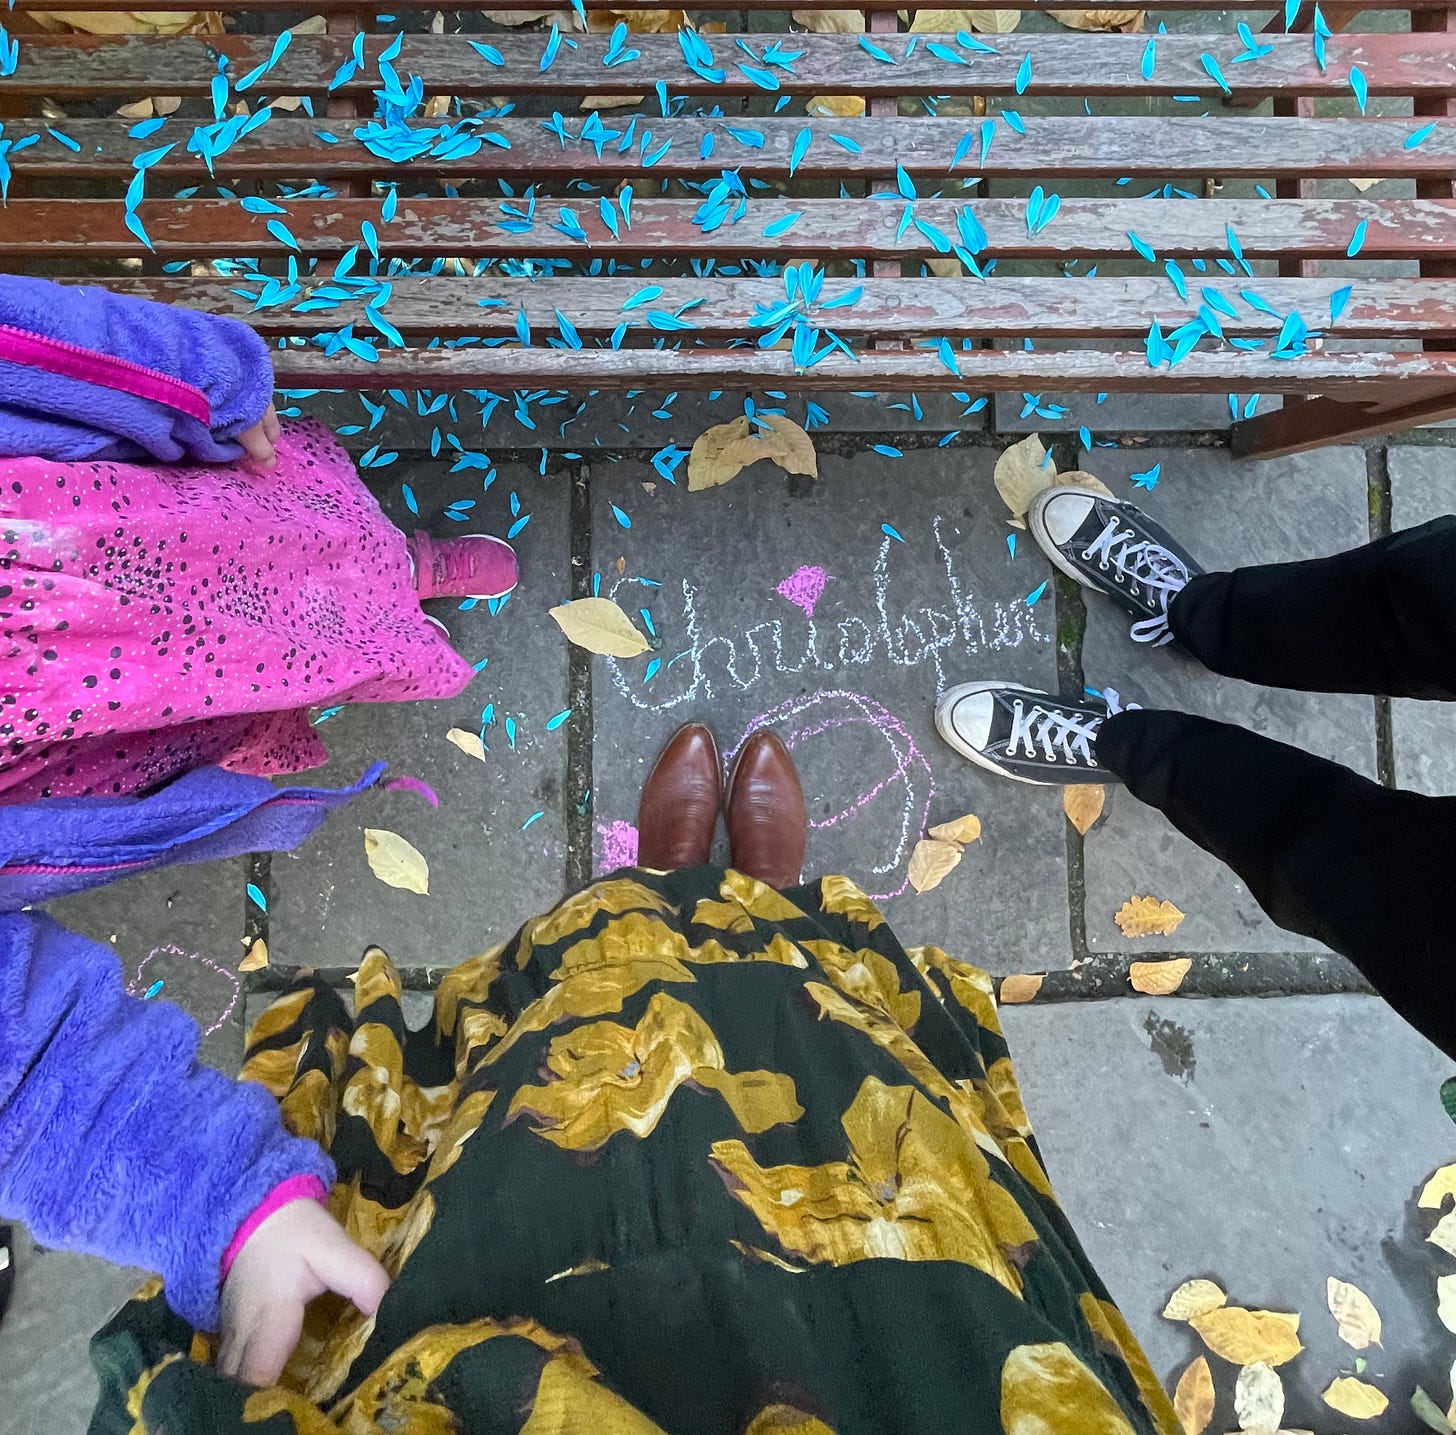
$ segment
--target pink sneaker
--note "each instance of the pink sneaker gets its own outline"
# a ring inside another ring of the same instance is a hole
[[[503,597],[517,585],[518,565],[514,549],[503,540],[490,535],[470,534],[450,539],[436,539],[422,531],[416,531],[407,541],[411,559],[417,596],[422,600],[440,597],[473,598],[483,600]]]

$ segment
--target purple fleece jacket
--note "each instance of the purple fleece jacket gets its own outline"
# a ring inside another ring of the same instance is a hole
[[[0,327],[36,334],[182,380],[205,395],[211,410],[210,423],[157,402],[94,382],[0,359],[0,456],[33,455],[71,462],[92,459],[228,462],[243,456],[235,437],[260,420],[271,398],[273,379],[269,349],[253,331],[239,321],[115,294],[106,290],[0,274]]]
[[[0,916],[0,1212],[21,1217],[39,1241],[160,1271],[172,1309],[201,1330],[218,1328],[219,1262],[240,1224],[282,1180],[305,1173],[331,1185],[334,1169],[319,1145],[284,1133],[275,1099],[261,1086],[237,1082],[197,1063],[198,1028],[188,1015],[164,999],[148,1002],[126,995],[115,954],[34,912]]]

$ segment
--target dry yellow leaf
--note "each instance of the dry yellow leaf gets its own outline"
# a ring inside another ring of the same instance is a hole
[[[811,439],[801,426],[780,415],[759,416],[769,431],[751,431],[749,418],[745,415],[724,424],[712,426],[697,438],[691,450],[688,463],[688,489],[697,491],[727,483],[744,468],[762,459],[769,459],[788,472],[818,477],[817,456]]]
[[[1079,834],[1085,836],[1101,815],[1105,804],[1106,793],[1104,786],[1097,784],[1078,784],[1063,787],[1062,800],[1065,815]]]
[[[1171,1295],[1162,1313],[1165,1318],[1177,1321],[1186,1321],[1224,1305],[1227,1300],[1226,1293],[1214,1282],[1204,1279],[1194,1279],[1182,1283]]]
[[[958,278],[963,276],[966,271],[958,258],[951,256],[930,258],[923,261],[928,273],[936,277],[949,278]]]
[[[551,20],[561,31],[579,30],[583,27],[573,10],[542,9],[538,10],[484,10],[476,13],[493,22],[510,27],[517,27],[539,20]]]
[[[44,28],[50,30],[70,30],[93,35],[114,35],[135,34],[165,36],[200,33],[219,36],[224,33],[221,13],[214,11],[174,12],[157,12],[141,10],[97,13],[58,10],[54,11],[31,11],[31,18]]]
[[[487,754],[482,738],[476,733],[453,726],[445,735],[447,740],[463,752],[483,762],[487,761]]]
[[[1134,896],[1119,909],[1113,918],[1125,936],[1132,938],[1154,935],[1171,936],[1186,915],[1170,902],[1146,896]]]
[[[995,462],[994,483],[1015,520],[1023,520],[1033,498],[1043,489],[1051,485],[1056,475],[1055,465],[1048,457],[1038,435],[1032,434],[1023,440],[1005,449]]]
[[[616,25],[624,22],[631,33],[670,33],[688,27],[687,14],[681,9],[616,10],[606,9],[589,11],[587,15],[587,29],[592,32],[607,33],[615,29]]]
[[[1379,1314],[1367,1295],[1358,1287],[1331,1276],[1327,1280],[1327,1302],[1331,1313],[1337,1321],[1339,1338],[1356,1350],[1363,1350],[1373,1343],[1379,1346],[1382,1326]]]
[[[1425,1183],[1418,1199],[1418,1206],[1424,1209],[1439,1209],[1448,1197],[1456,1197],[1456,1163],[1439,1168]]]
[[[1142,31],[1145,13],[1142,9],[1125,10],[1052,11],[1053,18],[1066,27],[1084,31],[1119,31],[1125,33]]]
[[[1375,1387],[1352,1377],[1339,1377],[1323,1392],[1322,1399],[1330,1407],[1353,1419],[1368,1419],[1383,1414],[1389,1403],[1387,1397]]]
[[[909,860],[908,880],[918,894],[935,889],[961,861],[961,848],[954,843],[931,838],[918,841]]]
[[[1073,470],[1057,474],[1052,480],[1050,486],[1055,487],[1067,486],[1088,489],[1110,498],[1116,497],[1103,481],[1091,474],[1080,470]]]
[[[864,32],[867,18],[862,10],[796,10],[791,12],[792,21],[806,29],[818,33],[834,33],[857,34]]]
[[[1363,193],[1380,182],[1380,178],[1350,178],[1349,182]]]
[[[428,896],[428,866],[422,854],[400,835],[389,830],[365,828],[364,833],[365,852],[371,869],[380,880],[390,886]]]
[[[1436,1281],[1438,1305],[1437,1310],[1438,1317],[1448,1330],[1456,1334],[1456,1275],[1442,1275]],[[1453,1366],[1453,1375],[1456,1375],[1456,1366]]]
[[[548,610],[571,642],[596,654],[625,658],[637,656],[649,650],[649,643],[633,625],[620,607],[609,599],[590,597],[575,600]]]
[[[1277,1430],[1283,1419],[1285,1399],[1281,1378],[1272,1367],[1261,1361],[1245,1366],[1238,1374],[1235,1389],[1235,1412],[1241,1428],[1246,1431]]]
[[[1004,1005],[1029,1003],[1036,995],[1044,982],[1044,974],[1011,974],[1002,979],[999,994],[999,1002]]]
[[[1191,966],[1191,958],[1180,958],[1163,961],[1133,962],[1129,968],[1129,979],[1133,989],[1143,994],[1159,996],[1168,995],[1179,988]]]
[[[865,115],[866,107],[864,98],[851,95],[819,95],[809,98],[806,108],[808,116],[829,117],[857,117]]]
[[[1014,32],[1019,26],[1020,10],[974,10],[966,12],[972,29],[984,33],[1004,34]]]
[[[583,111],[633,107],[643,103],[645,96],[641,95],[613,94],[588,94],[580,101],[579,108]]]
[[[258,938],[253,941],[237,969],[241,972],[248,972],[264,968],[269,965],[269,956],[266,942],[262,938]]]
[[[1191,1318],[1189,1322],[1212,1352],[1239,1367],[1260,1361],[1275,1367],[1287,1362],[1303,1349],[1297,1335],[1299,1316],[1275,1312],[1251,1310],[1239,1307],[1222,1306]]]
[[[977,840],[981,837],[981,823],[979,818],[972,813],[950,822],[938,824],[930,828],[928,834],[932,838],[965,846]]]
[[[1447,1211],[1436,1224],[1436,1229],[1426,1238],[1434,1246],[1438,1246],[1449,1256],[1456,1256],[1456,1211]]]
[[[1202,1435],[1214,1414],[1215,1394],[1210,1368],[1206,1357],[1200,1355],[1184,1370],[1177,1383],[1173,1399],[1174,1409],[1186,1435]]]

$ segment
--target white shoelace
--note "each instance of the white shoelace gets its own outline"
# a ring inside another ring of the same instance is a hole
[[[1013,701],[1013,718],[1008,750],[1010,755],[1016,755],[1019,746],[1027,757],[1036,757],[1038,744],[1045,759],[1052,762],[1062,761],[1093,767],[1097,766],[1090,744],[1097,734],[1102,719],[1061,712],[1038,705],[1027,708],[1019,698]]]
[[[1149,590],[1160,610],[1155,616],[1134,623],[1130,630],[1133,640],[1160,646],[1173,640],[1166,611],[1171,598],[1185,587],[1190,577],[1187,566],[1167,549],[1149,540],[1134,542],[1137,533],[1131,528],[1121,529],[1118,518],[1108,520],[1101,534],[1082,554],[1084,561],[1096,560],[1102,570],[1114,569],[1128,579],[1135,595],[1140,587]]]

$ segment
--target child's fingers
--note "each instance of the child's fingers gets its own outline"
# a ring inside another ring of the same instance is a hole
[[[258,472],[270,471],[276,460],[273,441],[266,434],[264,421],[260,422],[238,436],[238,442],[247,454],[246,465]]]
[[[374,1314],[390,1284],[389,1274],[374,1257],[351,1240],[341,1229],[335,1226],[328,1238],[317,1241],[309,1255],[309,1263],[317,1278],[331,1290],[346,1297],[364,1314]]]
[[[274,406],[271,402],[263,416],[262,423],[265,435],[271,444],[276,445],[281,437],[281,423]]]
[[[304,1312],[303,1304],[297,1300],[286,1299],[269,1305],[260,1312],[261,1318],[248,1333],[238,1360],[235,1378],[255,1386],[269,1386],[277,1381],[301,1336]]]

